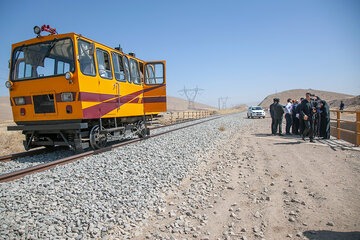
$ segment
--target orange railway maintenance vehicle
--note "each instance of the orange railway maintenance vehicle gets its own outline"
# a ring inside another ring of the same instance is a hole
[[[9,80],[5,85],[9,90],[13,116],[16,126],[8,126],[8,131],[21,130],[25,136],[24,146],[26,150],[36,147],[69,146],[72,150],[80,151],[91,146],[95,149],[104,147],[108,140],[128,138],[137,135],[142,138],[149,134],[146,124],[153,116],[166,111],[166,68],[165,61],[147,62],[140,60],[132,53],[124,54],[121,48],[111,48],[74,33],[62,34],[57,34],[55,29],[45,25],[41,27],[34,27],[36,38],[13,44],[12,49]],[[46,36],[40,36],[43,31],[51,32]]]

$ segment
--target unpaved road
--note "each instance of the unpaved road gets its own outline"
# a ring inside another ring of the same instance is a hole
[[[149,219],[141,232],[137,233],[137,239],[292,239],[360,239],[360,153],[355,151],[335,149],[323,144],[317,143],[313,144],[305,143],[298,138],[273,136],[269,135],[270,127],[270,119],[251,120],[252,122],[249,127],[241,129],[224,142],[223,147],[219,152],[210,156],[208,161],[202,163],[196,172],[184,180],[178,188],[173,189],[172,193],[165,197],[167,207],[163,209],[158,209],[157,214]]]

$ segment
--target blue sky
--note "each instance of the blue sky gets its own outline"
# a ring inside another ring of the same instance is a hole
[[[101,6],[99,1],[32,1],[0,1],[0,28],[1,32],[0,47],[0,96],[8,96],[8,90],[3,86],[8,77],[8,62],[10,58],[11,44],[34,37],[33,26],[47,24],[56,28],[59,33],[75,32],[114,48],[120,44],[125,52],[134,52],[142,60],[167,60],[167,85],[168,95],[180,96],[178,91],[184,87],[191,88],[197,87],[204,89],[197,101],[216,106],[218,97],[229,97],[228,106],[243,103],[252,103],[261,101],[266,95],[284,90],[298,88],[308,88],[346,93],[356,95],[360,95],[360,0],[335,0],[271,1],[267,0],[237,1],[139,1],[101,1]]]

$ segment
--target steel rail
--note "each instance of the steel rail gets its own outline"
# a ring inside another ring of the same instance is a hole
[[[31,150],[22,152],[14,153],[8,155],[0,156],[0,162],[6,162],[17,159],[18,158],[30,156],[34,156],[40,154],[51,152],[58,150],[61,148],[64,149],[64,147],[55,147],[52,149],[43,148],[35,149]],[[161,128],[168,127],[176,125],[193,121],[199,120],[201,119],[193,119],[189,120],[181,121],[179,122],[166,125],[159,126],[149,127],[150,130],[160,129]]]
[[[41,148],[39,149],[35,149],[28,151],[16,153],[11,154],[2,156],[0,156],[0,162],[4,162],[13,160],[19,158],[23,157],[36,155],[49,152],[54,151],[46,148]]]
[[[41,164],[20,170],[0,175],[0,183],[12,181],[34,173],[41,172],[54,168],[59,165],[62,165],[70,163],[89,156],[105,152],[110,151],[116,148],[134,143],[144,141],[148,139],[163,135],[172,132],[193,126],[200,124],[220,118],[220,116],[209,119],[188,125],[162,132],[143,138],[134,139],[121,143],[116,144],[96,150],[93,150],[61,159],[46,163]]]

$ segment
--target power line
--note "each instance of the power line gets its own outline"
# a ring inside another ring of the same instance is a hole
[[[197,87],[193,89],[187,89],[184,85],[184,88],[178,91],[181,95],[185,95],[188,101],[188,109],[195,109],[195,99],[198,94],[202,91],[204,91],[204,89],[201,89]]]
[[[226,97],[219,97],[218,100],[218,106],[219,110],[224,109],[226,109],[227,108],[226,103],[227,105],[227,100],[230,98]]]

